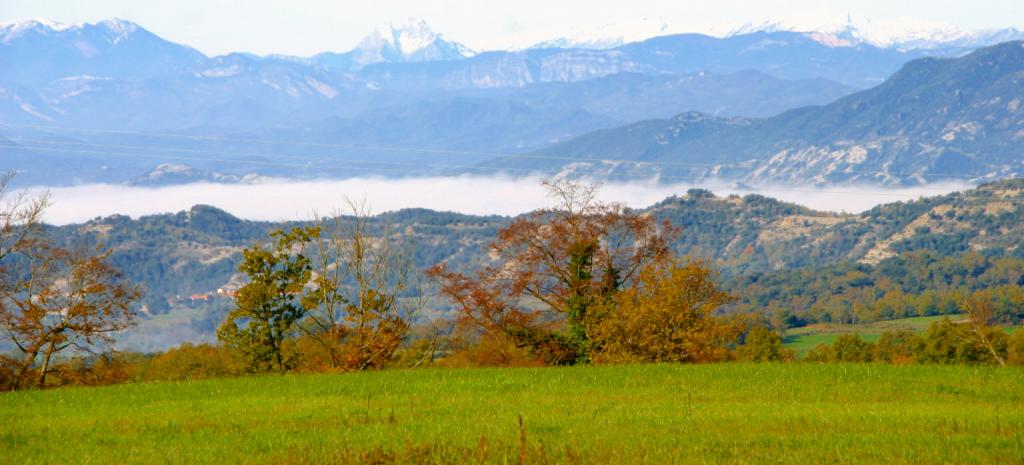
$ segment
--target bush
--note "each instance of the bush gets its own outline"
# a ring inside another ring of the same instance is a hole
[[[1024,365],[1024,329],[1019,329],[1008,339],[1008,363],[1019,365]]]
[[[978,337],[971,333],[972,329],[964,323],[954,323],[948,317],[930,325],[924,337],[923,349],[918,357],[919,361],[926,363],[953,364],[957,363],[974,364],[982,363],[986,364],[997,363],[996,359],[988,348],[980,342]],[[987,339],[992,342],[997,354],[1001,357],[1006,358],[1009,348],[1009,338],[1001,328],[995,327],[987,327],[982,330]]]
[[[946,364],[955,363],[957,359],[958,347],[960,343],[959,331],[954,326],[954,325],[948,317],[929,326],[924,337],[924,341],[923,346],[918,358],[920,362]]]
[[[139,380],[140,368],[146,364],[146,356],[140,353],[126,352],[109,352],[102,354],[71,358],[56,366],[56,385],[68,385],[97,386],[117,384]]]
[[[872,359],[873,345],[865,341],[858,334],[845,334],[838,337],[834,342],[832,346],[835,361],[840,362],[870,362]]]
[[[872,357],[874,361],[896,364],[904,364],[911,363],[917,360],[918,354],[923,350],[924,344],[923,340],[910,330],[900,330],[892,332],[885,332],[881,335],[879,340],[874,346]]]
[[[831,346],[821,343],[820,343],[805,356],[804,361],[822,363],[829,363],[835,361],[835,356]]]
[[[745,337],[744,344],[736,350],[736,356],[739,360],[755,362],[764,362],[773,361],[792,360],[794,357],[792,350],[782,348],[782,338],[777,332],[765,327],[760,326],[751,329]]]
[[[240,375],[245,372],[245,364],[237,355],[225,348],[206,344],[194,345],[186,343],[176,348],[170,349],[152,358],[144,377],[149,380],[191,380]]]

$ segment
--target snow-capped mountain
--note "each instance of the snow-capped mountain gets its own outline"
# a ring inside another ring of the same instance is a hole
[[[538,41],[530,41],[529,35],[517,41],[529,41],[529,48],[571,48],[594,49],[610,49],[629,43],[642,41],[650,38],[674,33],[669,24],[661,18],[644,18],[635,21],[607,24],[593,28],[573,28],[567,34],[551,39],[546,39]]]
[[[315,60],[332,67],[344,67],[356,69],[375,63],[397,63],[452,60],[466,58],[475,54],[471,49],[457,42],[445,40],[441,35],[434,32],[424,20],[411,18],[403,22],[392,22],[379,26],[359,43],[356,48],[346,53],[325,53],[314,56]]]
[[[634,21],[626,21],[589,28],[573,28],[569,32],[531,31],[502,38],[503,49],[512,50],[550,48],[566,49],[573,48],[601,50],[612,48],[657,37],[688,32],[700,33],[714,37],[727,38],[759,33],[795,32],[829,47],[856,47],[862,45],[904,51],[934,51],[940,54],[959,54],[978,48],[1024,38],[1024,31],[1013,28],[965,31],[948,24],[913,19],[883,20],[856,20],[848,16],[843,21],[810,23],[804,22],[771,21],[745,24],[738,27],[715,27],[700,31],[684,30],[661,18],[644,18]]]
[[[1024,31],[1012,28],[965,31],[948,24],[911,19],[877,21],[873,20],[855,21],[849,16],[845,22],[812,26],[781,22],[768,22],[744,25],[731,31],[725,37],[732,37],[761,32],[798,32],[813,40],[830,47],[856,47],[862,45],[869,45],[881,48],[907,51],[916,50],[957,53],[1008,41],[1024,39]]]
[[[0,82],[38,82],[77,76],[88,76],[112,78],[147,78],[175,72],[201,64],[207,58],[192,48],[166,41],[134,23],[118,19],[71,25],[36,19],[0,24],[0,63],[18,63],[18,66],[0,66]]]

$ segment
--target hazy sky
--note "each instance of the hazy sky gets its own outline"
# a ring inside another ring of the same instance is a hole
[[[723,33],[747,23],[778,21],[811,27],[842,22],[849,13],[856,20],[888,21],[912,18],[930,23],[947,23],[963,29],[1010,27],[1024,28],[1024,0],[787,0],[618,0],[614,1],[596,0],[368,0],[362,1],[292,0],[288,1],[270,0],[229,1],[221,0],[0,0],[0,21],[39,17],[67,23],[90,22],[115,17],[131,20],[172,41],[188,44],[208,54],[221,54],[231,51],[307,55],[327,50],[341,51],[350,49],[378,23],[410,17],[423,18],[446,37],[479,49],[503,46],[515,36],[532,36],[575,28],[585,29],[617,22],[657,18],[673,26],[676,31]]]

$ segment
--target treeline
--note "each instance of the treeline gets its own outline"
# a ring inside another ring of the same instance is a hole
[[[16,198],[9,202],[0,231],[0,323],[15,349],[0,359],[0,387],[11,389],[77,384],[102,384],[132,380],[189,379],[259,373],[338,372],[429,366],[546,366],[600,363],[690,363],[795,360],[775,329],[817,321],[853,322],[921,314],[967,312],[966,323],[942,322],[923,336],[894,332],[874,346],[851,336],[814,350],[808,360],[829,362],[1018,363],[1021,358],[1024,333],[1009,337],[993,325],[1019,317],[1021,268],[1015,259],[976,255],[946,258],[923,252],[906,254],[876,266],[842,265],[822,270],[767,273],[732,282],[739,295],[725,291],[709,262],[677,256],[672,246],[683,232],[670,222],[622,206],[597,201],[595,187],[566,181],[545,183],[557,205],[518,217],[494,233],[485,265],[462,269],[444,262],[422,271],[406,233],[371,217],[364,205],[352,205],[349,212],[277,230],[243,250],[237,271],[246,277],[217,331],[218,345],[185,346],[151,355],[114,352],[114,335],[133,324],[142,291],[111,265],[109,250],[57,248],[39,224],[47,199]],[[446,306],[455,316],[440,320],[431,310]],[[924,306],[918,301],[930,291],[943,298]]]
[[[955,322],[945,317],[942,321],[931,324],[923,335],[907,330],[883,332],[876,343],[868,342],[855,334],[840,335],[831,345],[820,344],[807,354],[803,360],[810,362],[876,362],[898,364],[975,364],[1024,365],[1024,332],[1016,330],[1011,337],[999,327],[987,326],[976,327],[970,321]]]
[[[993,321],[1003,324],[1014,324],[1024,319],[1024,258],[989,255],[972,252],[956,256],[947,256],[934,251],[926,250],[905,253],[882,261],[876,265],[849,263],[810,269],[781,270],[768,273],[756,273],[729,281],[725,286],[738,296],[736,311],[754,313],[768,313],[777,328],[795,327],[815,323],[853,324],[922,316],[951,315],[963,312],[962,303],[969,298],[987,301],[993,308]]]
[[[975,253],[1024,259],[1024,248],[1017,247],[1024,236],[1024,207],[1000,203],[1001,196],[1020,191],[1024,181],[1014,180],[985,185],[967,192],[881,206],[860,215],[827,214],[757,195],[714,197],[709,191],[691,190],[684,196],[672,197],[641,211],[672,223],[686,231],[672,240],[673,253],[709,260],[723,275],[723,287],[735,294],[743,294],[745,284],[732,282],[744,276],[773,274],[780,270],[807,270],[860,265],[840,265],[855,262],[880,243],[890,251],[909,254],[931,249],[938,257]],[[241,249],[265,237],[270,230],[280,227],[309,226],[311,221],[282,224],[241,220],[213,207],[195,206],[187,211],[132,219],[120,216],[97,219],[86,224],[47,228],[54,243],[64,248],[103,245],[114,250],[109,260],[134,282],[147,286],[142,301],[149,316],[172,311],[176,297],[208,292],[236,280]],[[417,244],[413,251],[417,267],[426,268],[443,261],[452,267],[467,271],[486,264],[486,244],[513,218],[476,216],[412,209],[377,215],[368,220],[376,227],[393,226]],[[816,316],[839,311],[808,313],[805,301],[795,300],[795,311],[810,321],[830,321]],[[211,318],[220,320],[223,308],[210,312]],[[202,325],[202,334],[211,335],[210,325]]]

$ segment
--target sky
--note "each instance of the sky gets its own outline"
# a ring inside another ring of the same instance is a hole
[[[93,22],[115,17],[133,21],[169,40],[190,45],[211,56],[237,51],[265,54],[311,55],[322,51],[348,51],[376,25],[411,17],[422,18],[447,38],[480,50],[518,46],[530,38],[541,40],[572,29],[588,30],[610,24],[646,19],[670,24],[674,32],[695,32],[723,34],[746,24],[778,22],[809,29],[843,23],[849,15],[858,23],[869,21],[907,24],[948,25],[967,30],[1013,27],[1024,29],[1024,0],[712,0],[557,0],[363,0],[255,0],[239,1],[211,0],[0,0],[0,22],[36,17],[67,23]]]

